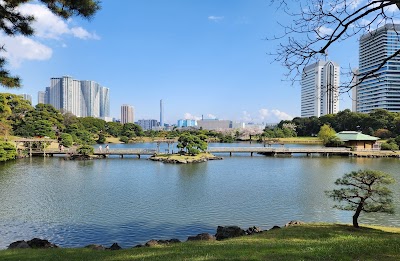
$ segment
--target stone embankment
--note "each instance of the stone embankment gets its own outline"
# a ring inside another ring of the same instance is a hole
[[[214,235],[207,233],[202,233],[195,236],[189,236],[186,241],[211,241],[222,240],[236,237],[245,236],[250,236],[255,234],[262,233],[269,230],[263,230],[256,226],[250,227],[246,230],[244,230],[237,226],[218,226],[216,234]],[[27,241],[22,240],[11,243],[8,247],[8,249],[24,249],[28,248],[41,249],[58,248],[60,247],[44,239],[34,238],[34,239]],[[134,248],[147,247],[151,247],[163,245],[167,245],[181,243],[180,239],[161,240],[157,240],[153,239],[148,241],[144,245],[140,244],[132,247]],[[117,243],[113,243],[110,247],[106,247],[102,245],[92,244],[85,246],[85,248],[96,250],[118,250],[122,249]],[[305,224],[300,221],[291,221],[284,225],[286,227]],[[280,226],[273,226],[270,230],[276,229],[280,229]]]

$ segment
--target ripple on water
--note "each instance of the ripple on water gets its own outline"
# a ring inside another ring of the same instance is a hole
[[[4,248],[13,241],[41,237],[65,247],[77,247],[93,243],[107,245],[117,242],[125,248],[144,243],[150,239],[178,238],[185,241],[188,236],[204,232],[215,233],[217,225],[238,225],[244,228],[255,225],[267,229],[275,225],[282,225],[291,220],[335,222],[351,223],[351,213],[332,209],[333,202],[324,195],[324,191],[334,188],[333,182],[346,172],[366,167],[387,171],[400,181],[400,174],[397,170],[398,160],[392,159],[365,159],[361,161],[347,158],[314,158],[299,157],[287,158],[249,157],[244,155],[196,165],[170,165],[132,158],[122,160],[118,158],[86,162],[65,161],[57,158],[45,158],[23,159],[7,164],[0,165],[0,205],[0,248]],[[376,215],[362,215],[361,221],[366,223],[396,226],[400,226],[399,215],[374,214]],[[400,213],[400,182],[393,187],[397,213]]]

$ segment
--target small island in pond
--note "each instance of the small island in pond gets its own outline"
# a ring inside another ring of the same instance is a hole
[[[156,161],[160,161],[166,163],[176,163],[180,164],[205,162],[211,160],[220,160],[224,159],[222,157],[218,157],[210,153],[203,152],[196,155],[186,154],[188,153],[180,154],[182,153],[168,154],[157,154],[149,158],[151,160]]]

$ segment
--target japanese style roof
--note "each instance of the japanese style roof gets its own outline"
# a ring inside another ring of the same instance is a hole
[[[363,134],[361,132],[351,131],[343,131],[336,134],[336,135],[340,140],[345,141],[375,141],[379,139],[378,137],[374,137],[369,135]]]

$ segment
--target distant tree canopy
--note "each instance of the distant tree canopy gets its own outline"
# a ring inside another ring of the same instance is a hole
[[[31,36],[35,34],[32,24],[35,18],[30,15],[23,15],[18,9],[18,7],[27,2],[36,2],[33,0],[2,0],[0,3],[0,32],[4,32],[7,36],[14,36],[18,35]],[[45,5],[54,14],[64,19],[68,19],[72,16],[78,16],[89,19],[100,9],[100,1],[96,0],[38,0],[38,2]],[[6,61],[5,57],[0,55],[0,85],[10,88],[19,87],[21,86],[21,82],[20,77],[12,76],[9,71],[5,69]],[[6,51],[7,46],[3,46],[0,41],[0,53]]]

